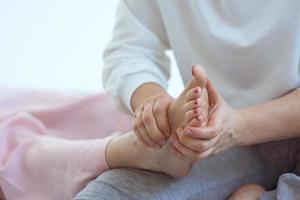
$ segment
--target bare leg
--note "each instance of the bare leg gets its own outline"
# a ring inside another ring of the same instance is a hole
[[[255,184],[247,184],[240,186],[231,196],[229,199],[230,200],[259,200],[263,192],[265,192],[265,190],[262,186]]]
[[[172,149],[170,142],[168,141],[164,147],[160,149],[156,149],[150,148],[141,143],[133,132],[130,132],[123,135],[114,138],[108,145],[106,154],[107,162],[110,168],[114,168],[129,167],[161,172],[168,174],[174,177],[178,177],[185,176],[189,172],[192,165],[192,162],[186,158],[181,159],[176,156],[169,151]]]

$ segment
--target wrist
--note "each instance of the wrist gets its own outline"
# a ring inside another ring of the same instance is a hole
[[[246,131],[247,129],[247,120],[245,110],[239,109],[238,110],[234,110],[235,114],[234,119],[234,136],[236,140],[236,146],[246,146],[245,135],[247,135]]]
[[[140,106],[144,101],[150,97],[158,94],[163,93],[167,94],[167,92],[159,85],[155,83],[146,83],[142,85],[135,90],[131,98],[131,106],[134,112],[136,109],[136,108]]]

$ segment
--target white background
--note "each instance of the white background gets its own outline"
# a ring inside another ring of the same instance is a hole
[[[0,85],[4,86],[22,88],[32,88],[56,90],[73,90],[88,93],[103,91],[103,87],[101,78],[102,62],[102,53],[106,45],[109,41],[114,23],[116,9],[118,4],[118,0],[88,0],[84,1],[80,0],[0,0]],[[182,89],[182,83],[172,55],[172,76],[169,89],[170,93],[175,97]]]

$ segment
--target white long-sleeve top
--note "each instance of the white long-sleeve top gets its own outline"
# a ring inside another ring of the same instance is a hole
[[[118,108],[124,111],[132,112],[130,102],[133,92],[141,85],[148,82],[154,82],[166,88],[168,79],[170,75],[170,62],[164,51],[169,49],[173,50],[180,72],[185,83],[191,79],[191,66],[197,63],[202,65],[208,73],[209,78],[222,96],[229,104],[235,108],[243,107],[264,102],[282,96],[291,90],[300,86],[300,0],[242,0],[121,0],[117,13],[117,19],[112,40],[108,45],[104,55],[104,71],[103,76],[104,84]]]

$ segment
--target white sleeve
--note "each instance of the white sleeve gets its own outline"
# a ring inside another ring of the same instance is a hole
[[[170,61],[165,52],[169,47],[169,43],[167,38],[159,9],[154,0],[121,0],[117,13],[117,20],[114,28],[112,41],[108,45],[104,53],[103,58],[104,63],[103,76],[104,87],[108,92],[114,103],[119,110],[129,114],[132,113],[131,103],[131,97],[135,90],[141,85],[148,82],[154,82],[166,89],[167,87],[167,81],[170,75]]]

